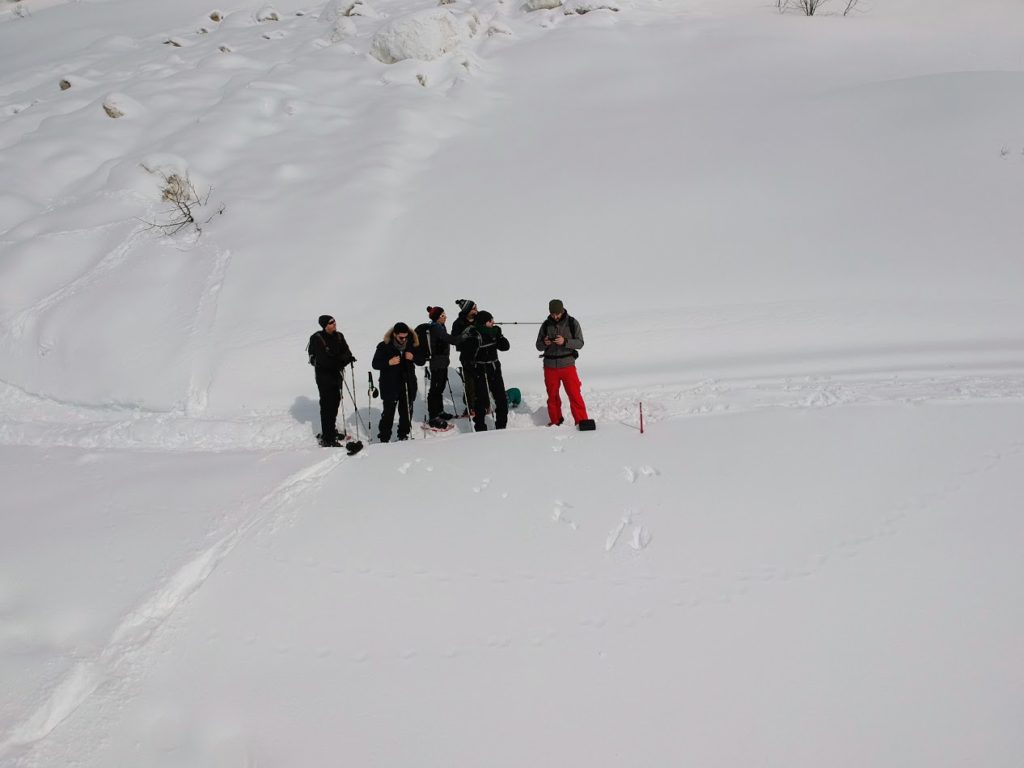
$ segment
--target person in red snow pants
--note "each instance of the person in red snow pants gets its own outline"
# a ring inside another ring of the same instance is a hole
[[[589,421],[586,406],[581,393],[581,384],[575,364],[579,349],[584,345],[582,329],[577,321],[567,313],[561,300],[555,298],[549,302],[549,315],[542,324],[536,342],[536,348],[542,353],[549,419],[549,425],[556,426],[564,422],[559,388],[564,387],[569,400],[571,414],[576,425]]]

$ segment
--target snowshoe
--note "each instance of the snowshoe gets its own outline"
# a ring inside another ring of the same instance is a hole
[[[436,433],[443,433],[453,431],[454,426],[439,417],[435,417],[429,421],[422,424],[424,431]]]
[[[439,414],[438,418],[442,419],[447,422],[452,420],[457,417],[453,414],[447,412],[443,412]]]
[[[596,430],[596,425],[594,419],[586,419],[579,422],[578,427],[579,431],[592,431]]]

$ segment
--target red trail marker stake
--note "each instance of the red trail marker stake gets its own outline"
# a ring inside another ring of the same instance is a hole
[[[644,432],[644,424],[643,413],[642,400],[639,404],[640,433],[643,434]]]

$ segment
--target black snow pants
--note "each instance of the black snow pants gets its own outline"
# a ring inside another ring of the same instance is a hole
[[[315,376],[319,394],[321,426],[321,434],[324,442],[330,442],[338,437],[336,423],[337,416],[341,400],[341,375],[338,371],[334,371],[322,368],[315,368]]]
[[[486,431],[485,417],[489,406],[488,390],[493,398],[495,429],[503,429],[507,426],[508,412],[508,400],[499,361],[473,364],[468,370],[467,383],[471,378],[473,382],[472,388],[475,401],[473,405],[473,419],[475,431]]]

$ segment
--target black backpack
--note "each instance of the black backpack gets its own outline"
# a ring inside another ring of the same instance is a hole
[[[430,360],[432,356],[432,337],[430,333],[431,322],[425,322],[416,326],[414,330],[420,341],[418,356],[421,360],[426,361]]]
[[[320,342],[324,345],[325,349],[327,348],[327,342],[322,336],[321,332],[317,332],[312,335],[307,343],[305,350],[307,355],[309,365],[314,366],[316,365],[316,357],[315,353],[311,351],[311,346],[315,339],[319,338]]]

